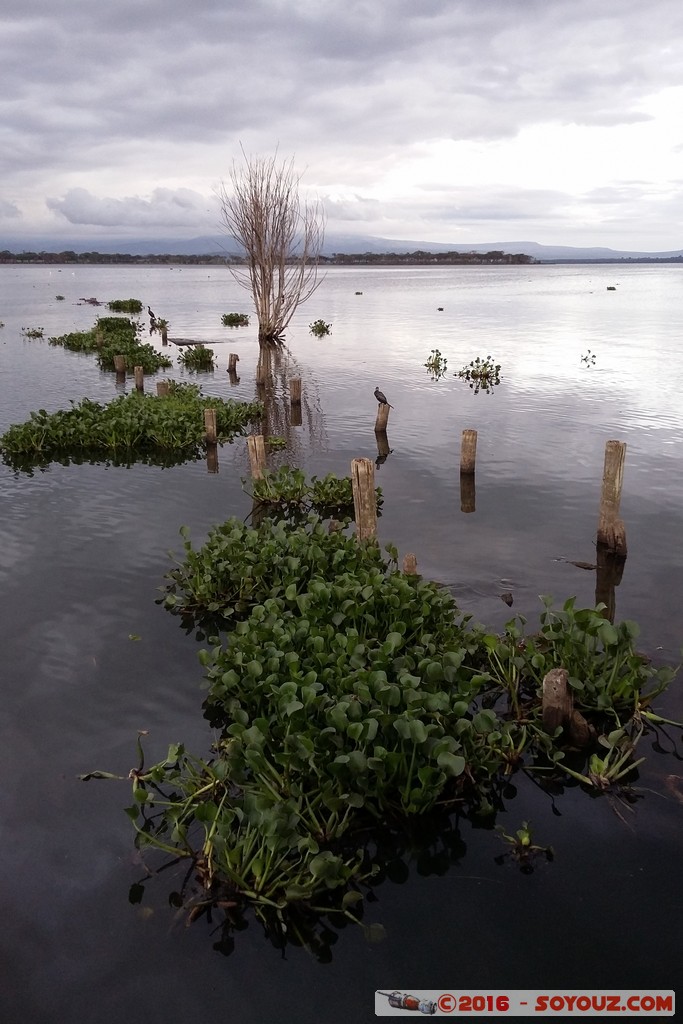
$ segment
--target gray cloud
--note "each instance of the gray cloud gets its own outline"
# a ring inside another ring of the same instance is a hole
[[[206,217],[212,185],[226,176],[241,140],[248,151],[293,153],[321,191],[333,183],[350,196],[367,195],[374,183],[418,146],[438,139],[482,143],[510,140],[533,125],[635,126],[653,119],[643,104],[648,96],[683,82],[683,7],[678,0],[605,0],[598,6],[587,0],[419,0],[389,0],[381,4],[363,0],[221,0],[121,0],[108,6],[72,0],[25,0],[4,15],[0,43],[0,174],[6,203],[30,220],[128,227],[191,227],[192,215]],[[374,200],[334,200],[327,200],[339,221],[372,222]],[[505,204],[483,193],[460,213],[461,219],[505,219]],[[550,219],[559,216],[553,181],[535,197]],[[531,214],[519,194],[511,200],[518,219]],[[413,220],[434,221],[427,209],[415,204]],[[403,210],[400,202],[380,217],[396,220]],[[597,166],[595,203],[601,206],[599,175]],[[197,195],[188,205],[181,200],[185,189]]]
[[[131,197],[121,199],[96,197],[84,188],[73,188],[61,199],[47,199],[48,208],[60,214],[70,223],[76,225],[147,228],[154,227],[202,227],[208,224],[215,225],[218,215],[218,205],[214,199],[214,210],[208,209],[206,197],[188,189],[171,190],[162,188],[155,189],[150,199]]]
[[[0,198],[0,220],[13,220],[20,219],[22,215],[21,212],[15,203],[5,201]]]

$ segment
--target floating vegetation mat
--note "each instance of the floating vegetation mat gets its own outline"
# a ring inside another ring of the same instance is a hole
[[[76,332],[49,338],[50,345],[63,347],[71,351],[82,352],[96,355],[99,366],[104,370],[114,371],[115,367],[114,359],[116,355],[124,355],[126,372],[132,372],[135,366],[142,366],[144,373],[149,374],[173,365],[171,358],[159,353],[150,343],[141,343],[138,338],[138,325],[126,317],[100,317],[91,330],[84,332]]]
[[[557,611],[546,598],[537,631],[528,634],[522,617],[511,619],[502,635],[492,634],[461,612],[446,588],[398,570],[396,548],[363,542],[312,514],[304,524],[266,519],[255,527],[233,518],[213,528],[203,546],[194,548],[184,528],[184,559],[169,572],[161,603],[209,641],[199,655],[206,674],[205,714],[218,736],[209,757],[198,757],[174,743],[163,760],[147,768],[140,744],[138,764],[130,773],[134,799],[129,811],[141,847],[153,847],[174,858],[187,859],[199,891],[193,912],[215,906],[229,907],[232,921],[248,905],[283,943],[297,915],[334,914],[361,921],[363,896],[387,867],[386,835],[407,835],[422,822],[453,812],[493,823],[516,772],[525,772],[557,796],[566,785],[580,785],[594,794],[618,792],[637,776],[636,746],[644,731],[663,724],[650,705],[674,677],[673,669],[656,669],[635,648],[637,629],[633,623],[610,624],[598,609],[576,609],[572,599]],[[579,751],[564,727],[545,729],[541,696],[544,676],[559,665],[566,667],[575,709],[586,726],[585,749]],[[528,827],[517,843],[522,854],[546,850],[531,841]],[[86,778],[112,776],[97,771]]]
[[[204,409],[216,409],[218,442],[231,441],[234,436],[245,433],[249,423],[260,418],[263,410],[259,403],[244,403],[203,396],[198,386],[172,383],[170,393],[163,397],[147,395],[134,391],[105,405],[85,398],[68,409],[49,414],[44,410],[33,411],[27,423],[11,426],[0,438],[0,450],[4,462],[13,468],[27,470],[56,461],[107,461],[126,465],[140,461],[171,465],[201,457],[205,450]]]

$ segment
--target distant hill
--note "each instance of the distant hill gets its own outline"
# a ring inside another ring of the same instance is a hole
[[[531,241],[501,241],[463,244],[391,239],[369,236],[330,234],[326,236],[323,252],[329,256],[338,253],[402,253],[420,250],[428,252],[478,252],[501,251],[512,254],[524,253],[542,262],[644,260],[651,259],[683,259],[683,250],[651,252],[614,250],[606,247],[579,247],[541,244]],[[188,256],[198,255],[227,256],[237,252],[238,248],[227,236],[217,235],[180,239],[131,239],[109,238],[72,239],[40,236],[19,238],[0,238],[0,249],[16,253],[28,251],[41,252],[91,252],[139,255],[155,255],[170,254]]]

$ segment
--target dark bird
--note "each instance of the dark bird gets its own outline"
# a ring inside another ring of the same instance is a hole
[[[374,391],[374,395],[378,403],[382,404],[387,405],[391,408],[394,408],[388,401],[386,397],[382,391],[381,392],[377,386]]]
[[[148,313],[150,317],[153,321],[157,319],[155,315],[149,306],[146,308],[148,309]]]

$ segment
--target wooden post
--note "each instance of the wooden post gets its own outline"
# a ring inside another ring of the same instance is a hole
[[[95,342],[97,347],[100,348],[104,345],[104,334],[102,330],[98,328],[95,333]]]
[[[142,366],[135,366],[134,369],[135,386],[138,391],[144,391],[144,370]]]
[[[461,449],[460,470],[461,475],[475,474],[477,439],[477,430],[465,429],[462,433]]]
[[[216,444],[217,440],[217,434],[216,409],[204,409],[204,421],[206,433],[206,441],[210,444]]]
[[[230,385],[233,386],[237,385],[239,383],[240,379],[235,370],[231,370],[233,371],[228,371]]]
[[[168,395],[170,392],[170,380],[164,380],[162,381],[157,381],[156,386],[157,396],[160,397]]]
[[[117,373],[126,373],[126,359],[125,355],[119,354],[114,356],[114,368]]]
[[[301,378],[291,378],[289,382],[290,390],[290,400],[292,405],[301,404],[302,390],[302,385]]]
[[[252,477],[255,479],[261,479],[264,475],[266,468],[266,458],[264,438],[263,435],[249,435],[247,439],[248,452]]]
[[[359,541],[376,537],[376,499],[374,481],[374,465],[371,459],[364,458],[356,458],[351,461],[351,474],[356,526],[356,535]]]
[[[236,365],[239,360],[239,355],[235,353],[230,353],[228,363],[228,373],[235,373],[236,375],[237,369]]]
[[[407,575],[417,575],[417,559],[415,553],[408,553],[404,556],[403,563],[403,573]]]
[[[386,403],[379,403],[375,426],[375,432],[378,433],[386,432],[387,425],[391,406]]]
[[[163,326],[161,330],[162,345],[164,346],[168,345],[168,330],[167,326]]]
[[[615,440],[606,441],[597,540],[598,547],[603,546],[616,555],[626,558],[627,549],[624,522],[619,518],[619,512],[623,479],[626,444]]]

